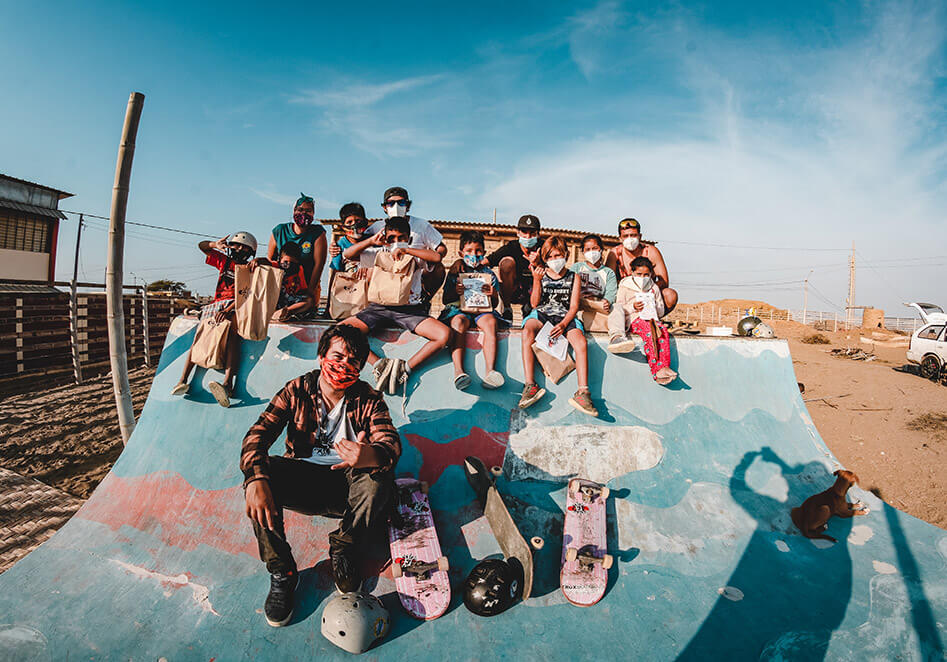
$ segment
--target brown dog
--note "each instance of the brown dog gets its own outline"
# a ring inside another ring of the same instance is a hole
[[[832,487],[805,500],[801,506],[791,510],[791,517],[793,522],[803,535],[808,538],[829,540],[834,543],[836,539],[823,533],[831,516],[835,515],[846,519],[856,515],[867,515],[870,509],[860,502],[848,503],[846,497],[847,491],[860,480],[855,473],[847,470],[837,470],[832,474],[838,477]]]

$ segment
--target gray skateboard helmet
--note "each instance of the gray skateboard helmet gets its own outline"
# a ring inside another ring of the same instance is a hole
[[[323,611],[321,629],[322,635],[332,643],[350,653],[361,654],[370,648],[375,641],[382,638],[387,634],[390,624],[388,612],[378,598],[366,592],[359,592],[340,594],[328,602]]]
[[[761,322],[752,329],[751,334],[753,337],[762,338],[774,338],[775,334],[773,328],[765,323]]]
[[[754,328],[763,322],[757,316],[746,316],[739,320],[737,327],[737,336],[751,336]]]
[[[258,247],[258,243],[255,237],[250,232],[240,231],[228,238],[227,243],[235,243],[243,245],[249,248],[254,255]]]

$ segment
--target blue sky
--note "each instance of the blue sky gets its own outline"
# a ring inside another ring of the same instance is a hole
[[[334,217],[341,203],[359,200],[373,213],[386,186],[406,185],[421,217],[447,219],[514,219],[524,212],[537,213],[546,225],[612,232],[618,219],[634,215],[663,250],[674,284],[687,302],[726,297],[763,298],[779,306],[802,307],[802,281],[812,268],[810,309],[838,310],[847,292],[847,249],[854,239],[858,253],[857,303],[909,316],[899,302],[911,298],[947,304],[943,285],[947,271],[946,14],[940,3],[720,3],[657,5],[638,3],[327,3],[267,7],[238,3],[22,3],[4,2],[0,34],[0,171],[77,193],[63,207],[107,216],[120,129],[129,91],[146,93],[133,173],[128,219],[216,235],[246,228],[264,242],[273,224],[289,219],[291,202],[302,190],[316,197],[319,217]],[[148,278],[175,277],[208,294],[215,278],[188,237],[132,228],[126,270]],[[106,235],[101,222],[84,235],[80,277],[102,281]],[[75,222],[63,223],[58,275],[70,275]]]

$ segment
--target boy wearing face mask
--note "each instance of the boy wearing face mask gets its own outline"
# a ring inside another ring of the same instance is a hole
[[[524,318],[531,311],[530,298],[532,283],[532,268],[539,263],[539,250],[543,242],[539,235],[541,227],[539,218],[531,214],[520,216],[517,226],[517,238],[506,243],[487,257],[487,265],[499,269],[500,295],[504,305],[502,316],[505,321],[512,323],[512,304],[521,304]]]
[[[519,405],[522,410],[536,403],[547,392],[533,381],[535,360],[532,346],[537,334],[547,322],[554,325],[549,337],[554,339],[564,335],[574,350],[578,389],[569,401],[570,405],[591,416],[599,415],[591,400],[588,380],[587,343],[582,323],[578,318],[581,285],[578,275],[566,268],[567,247],[560,237],[552,236],[545,241],[540,252],[541,263],[534,267],[532,273],[531,303],[533,310],[523,319],[522,338],[522,353],[525,385]]]
[[[276,310],[272,319],[276,321],[286,321],[292,319],[299,319],[308,311],[314,307],[314,302],[307,286],[301,263],[301,252],[299,246],[294,243],[287,243],[281,249],[278,262],[269,264],[284,271]],[[260,263],[266,262],[262,260],[255,260],[250,263],[251,271]]]
[[[218,269],[219,274],[214,301],[201,309],[200,320],[212,318],[218,323],[234,319],[235,301],[235,266],[248,264],[257,250],[257,240],[249,232],[238,232],[217,241],[201,241],[197,246],[206,256],[206,263]],[[222,407],[229,407],[239,361],[239,337],[236,331],[236,325],[232,323],[227,339],[225,358],[225,374],[223,382],[210,382],[207,387]],[[190,374],[193,367],[188,351],[181,378],[171,391],[172,395],[183,395],[188,392]]]
[[[669,334],[667,328],[659,319],[665,312],[662,292],[654,280],[654,266],[648,258],[638,256],[630,264],[631,275],[620,280],[615,308],[609,316],[610,352],[620,354],[632,351],[637,343],[625,335],[629,332],[641,338],[652,376],[658,384],[666,385],[677,379],[677,373],[670,368]]]
[[[490,297],[494,308],[498,302],[499,283],[491,268],[484,264],[485,242],[482,232],[469,230],[461,234],[459,242],[461,256],[448,270],[443,292],[444,309],[439,319],[450,326],[454,332],[451,354],[455,372],[454,385],[459,390],[465,390],[471,385],[471,377],[464,371],[463,360],[466,343],[466,333],[473,324],[483,333],[482,345],[486,372],[482,381],[484,388],[499,389],[505,381],[502,375],[494,369],[497,349],[497,321],[499,317],[493,310],[477,313],[462,311],[458,304],[465,288],[458,275],[462,273],[481,273],[490,275],[491,284],[483,288],[483,293]]]
[[[610,312],[615,302],[617,291],[617,279],[613,270],[605,265],[604,246],[601,237],[590,233],[582,239],[584,262],[576,262],[570,269],[579,275],[581,282],[581,298],[586,299],[594,299],[604,301],[605,312]]]
[[[356,243],[342,253],[347,260],[359,259],[367,252],[374,261],[374,254],[381,250],[390,251],[395,260],[406,254],[415,258],[416,266],[412,278],[407,306],[387,306],[372,302],[363,310],[341,323],[356,327],[367,335],[377,328],[396,326],[427,339],[427,343],[408,360],[381,358],[369,351],[368,360],[372,366],[377,388],[394,394],[397,386],[406,383],[409,375],[416,367],[448,345],[451,335],[450,329],[440,321],[429,316],[421,294],[422,264],[431,262],[440,263],[441,255],[435,250],[411,246],[410,241],[411,232],[408,219],[394,216],[385,222],[385,230]]]
[[[614,271],[619,281],[631,275],[631,262],[638,257],[647,257],[654,266],[654,281],[661,288],[664,299],[665,314],[670,313],[674,308],[678,300],[678,293],[669,287],[669,277],[667,268],[661,252],[654,244],[642,240],[640,224],[636,219],[626,218],[619,222],[619,236],[621,243],[610,251],[606,259],[606,265]]]
[[[327,243],[325,230],[320,224],[314,223],[315,206],[313,198],[301,193],[294,206],[293,221],[275,226],[272,231],[267,250],[267,259],[272,263],[276,263],[283,246],[288,243],[295,243],[301,248],[301,263],[309,291],[314,301],[319,302],[321,276],[326,261]]]

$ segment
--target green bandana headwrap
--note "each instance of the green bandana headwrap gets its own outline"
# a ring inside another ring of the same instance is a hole
[[[298,208],[301,204],[306,203],[310,203],[314,205],[314,200],[312,197],[308,196],[301,192],[299,197],[294,206],[294,208]]]

